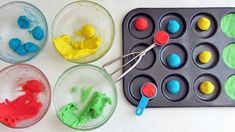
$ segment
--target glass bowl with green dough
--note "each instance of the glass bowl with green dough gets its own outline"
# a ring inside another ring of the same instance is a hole
[[[107,122],[110,118],[115,110],[117,103],[117,94],[116,87],[114,84],[112,79],[106,71],[96,66],[87,64],[80,65],[74,66],[66,70],[58,79],[54,88],[53,105],[57,116],[63,124],[71,128],[81,130],[88,130],[96,128],[101,126]]]
[[[115,34],[115,27],[113,19],[111,15],[105,8],[95,2],[82,0],[80,1],[73,2],[67,5],[62,9],[60,11],[56,16],[53,22],[52,27],[52,41],[55,48],[58,53],[66,60],[81,64],[89,63],[95,61],[99,59],[106,54],[111,47],[113,43]],[[62,36],[66,36],[70,39],[66,39]],[[90,44],[86,43],[90,41]]]

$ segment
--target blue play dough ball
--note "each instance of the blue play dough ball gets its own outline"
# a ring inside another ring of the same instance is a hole
[[[167,58],[167,63],[170,68],[176,68],[180,67],[182,62],[181,63],[181,59],[179,55],[175,53],[170,54]]]
[[[167,82],[167,91],[172,94],[177,94],[180,90],[180,82],[177,80],[171,80]]]
[[[9,42],[9,46],[14,52],[19,46],[20,48],[21,42],[22,41],[18,38],[12,38]]]
[[[25,16],[20,16],[17,21],[19,27],[23,29],[29,28],[31,20],[29,19]]]
[[[23,46],[21,46],[16,49],[16,53],[21,56],[26,56],[28,53]]]
[[[26,42],[28,43],[23,44],[24,49],[28,52],[31,53],[35,53],[39,51],[39,47],[35,44],[31,42]]]
[[[42,40],[44,36],[44,33],[41,27],[37,26],[32,30],[32,35],[34,39],[38,40]]]
[[[179,31],[180,27],[180,25],[178,21],[176,20],[170,20],[167,25],[167,31],[170,33],[175,33]]]

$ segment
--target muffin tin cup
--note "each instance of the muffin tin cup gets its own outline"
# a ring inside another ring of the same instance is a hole
[[[183,100],[188,94],[189,88],[188,90],[189,86],[188,82],[183,76],[175,74],[174,74],[172,75],[171,75],[165,78],[163,82],[161,87],[162,89],[163,94],[166,98],[167,99],[171,101],[176,102]],[[174,94],[170,93],[169,92],[167,89],[167,82],[171,80],[175,80],[179,81],[180,85],[180,89],[178,93]]]
[[[159,23],[160,30],[163,30],[168,32],[167,27],[168,22],[171,20],[175,20],[179,23],[180,27],[179,31],[178,31],[175,33],[169,33],[169,35],[171,39],[175,39],[181,36],[185,33],[185,30],[187,26],[185,21],[184,19],[180,14],[176,13],[169,12],[167,13],[161,17],[160,24]]]
[[[176,70],[174,69],[179,69],[185,65],[187,61],[188,57],[188,54],[182,44],[174,43],[170,43],[168,44],[161,49],[160,53],[161,57],[161,61],[164,66],[170,69]],[[170,54],[174,54],[172,53],[179,55],[180,59],[181,59],[181,63],[179,67],[175,68],[170,67],[167,62],[167,58]]]
[[[193,50],[192,54],[192,58],[195,64],[196,65],[201,68],[204,69],[208,69],[212,68],[217,65],[218,61],[219,61],[220,55],[216,47],[215,46],[215,45],[205,42],[198,44]],[[204,51],[209,51],[212,55],[212,56],[211,60],[207,63],[204,64],[199,61],[199,56],[201,52],[203,52]]]
[[[200,75],[195,81],[193,86],[194,88],[194,92],[196,96],[200,99],[204,101],[210,101],[214,100],[218,97],[221,92],[221,85],[219,81],[214,75],[208,74],[202,74],[204,75]],[[212,93],[207,95],[203,94],[200,90],[200,88],[199,90],[200,85],[203,81],[207,81],[211,82],[214,86],[214,89]]]
[[[196,35],[201,38],[208,38],[214,35],[217,30],[218,26],[218,25],[215,19],[212,15],[208,13],[204,13],[200,12],[200,13],[195,14],[192,19],[191,22],[191,29],[195,34]],[[210,20],[211,25],[209,29],[205,31],[200,30],[197,25],[198,20],[201,18],[204,17]]]
[[[154,30],[153,30],[155,27],[155,23],[154,25],[153,17],[152,19],[149,15],[142,13],[144,14],[139,14],[135,16],[133,16],[130,20],[130,24],[128,25],[129,31],[135,38],[139,39],[143,39],[147,38],[152,35]],[[146,30],[142,31],[137,30],[134,25],[135,22],[138,17],[141,17],[145,19],[146,21],[147,19],[148,24],[148,28]]]
[[[151,50],[140,60],[146,62],[144,63],[139,63],[135,68],[139,70],[144,70],[148,69],[153,66],[153,65],[156,60],[156,54],[154,50]],[[143,51],[145,49],[150,45],[146,44],[142,43],[143,44],[136,44],[132,49],[131,47],[130,53],[135,52]],[[132,60],[131,65],[134,65],[138,59],[135,59],[135,61],[133,61]],[[135,57],[134,55],[132,56],[130,56],[129,59],[130,60],[134,57]]]
[[[153,82],[151,83],[156,84],[153,78],[147,75],[140,75],[136,77],[131,81],[131,83],[129,85],[129,90],[131,94],[132,97],[138,101],[140,101],[142,95],[141,94],[141,89],[142,85],[146,82]]]

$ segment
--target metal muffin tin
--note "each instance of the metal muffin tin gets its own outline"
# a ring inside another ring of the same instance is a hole
[[[231,107],[235,106],[235,100],[233,100],[225,93],[224,86],[225,81],[232,75],[235,74],[235,70],[231,69],[224,64],[222,56],[223,50],[227,45],[235,41],[235,39],[227,37],[222,31],[220,27],[220,21],[225,14],[235,12],[235,8],[139,8],[131,11],[125,16],[122,27],[123,47],[123,54],[127,54],[131,52],[143,50],[151,44],[153,43],[153,36],[156,31],[165,30],[167,21],[174,19],[178,20],[182,28],[175,34],[170,34],[170,40],[168,45],[161,47],[157,46],[145,55],[137,66],[128,74],[124,78],[124,93],[129,102],[137,106],[142,94],[140,92],[141,87],[144,83],[149,81],[156,84],[159,92],[156,97],[149,102],[147,107],[227,107]],[[182,66],[176,69],[169,68],[166,64],[166,58],[170,52],[179,54],[183,62]],[[209,95],[205,95],[200,92],[198,88],[199,84],[204,80],[208,80],[214,83],[215,87],[214,92]],[[181,91],[177,94],[170,94],[166,89],[166,81],[172,79],[178,79],[181,85]],[[137,31],[134,26],[134,22],[136,18],[141,17],[139,16],[147,18],[150,27],[145,31]],[[209,30],[201,32],[196,25],[199,18],[205,16],[211,20],[211,26]],[[210,50],[213,56],[212,60],[207,64],[200,64],[197,57],[199,53],[204,50]],[[132,57],[123,59],[124,65]],[[127,65],[123,70],[125,71],[132,65]]]

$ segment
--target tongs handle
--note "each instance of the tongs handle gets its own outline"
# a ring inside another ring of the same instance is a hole
[[[104,68],[107,72],[106,67],[107,67],[120,60],[121,59],[123,59],[130,56],[137,54],[135,57],[134,57],[129,61],[120,67],[115,70],[111,73],[109,74],[112,76],[123,68],[134,60],[139,57],[140,58],[136,61],[139,63],[139,61],[140,61],[142,57],[140,57],[140,53],[142,52],[133,52],[128,54],[127,54],[116,58],[110,61],[103,65],[103,70]],[[133,65],[119,77],[114,81],[116,83],[117,82],[126,75],[129,71],[133,69],[137,64],[135,66],[135,64]]]

